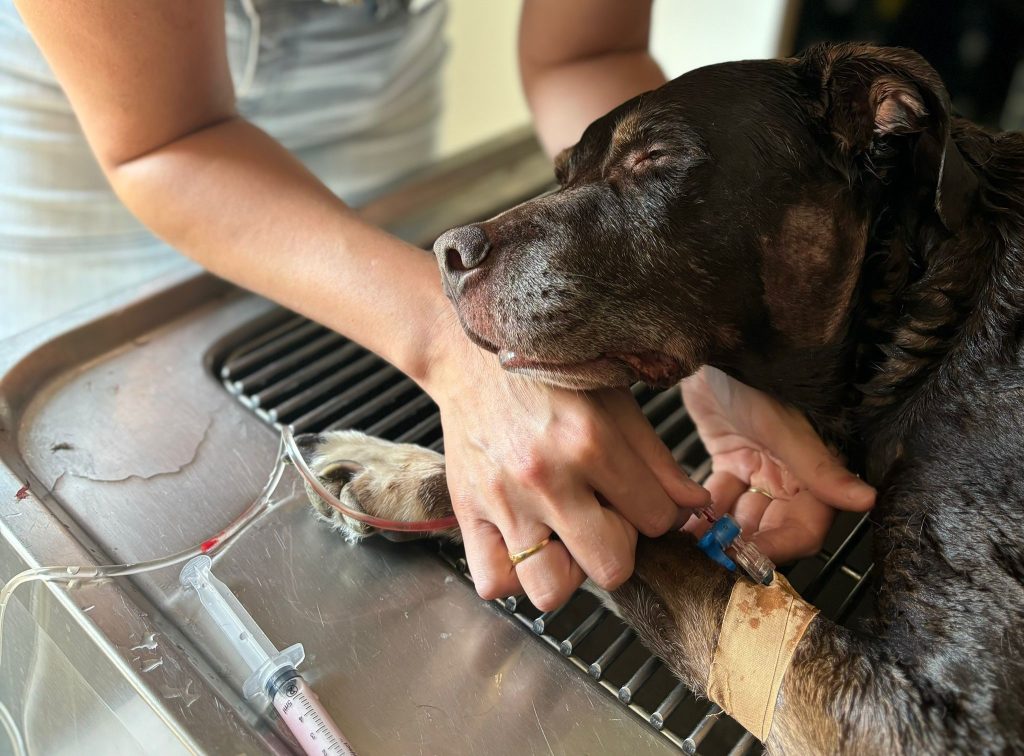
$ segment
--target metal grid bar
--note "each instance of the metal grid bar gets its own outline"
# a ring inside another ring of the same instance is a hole
[[[629,644],[635,639],[635,635],[631,629],[627,628],[620,633],[620,634],[601,654],[588,668],[588,672],[593,679],[600,680],[604,672],[622,653]]]
[[[651,715],[649,720],[652,726],[659,730],[663,729],[665,721],[675,710],[689,692],[687,688],[680,682],[666,698],[662,701]]]
[[[729,752],[728,756],[742,756],[747,753],[757,742],[756,738],[751,733],[745,733],[736,744]]]
[[[374,355],[315,324],[281,310],[281,315],[267,319],[258,334],[253,327],[239,329],[239,337],[223,359],[214,362],[227,389],[264,420],[279,427],[287,422],[298,432],[315,432],[330,428],[363,427],[373,435],[443,451],[440,416],[433,402],[397,370]],[[541,613],[523,596],[512,596],[495,603],[624,704],[628,710],[686,753],[742,755],[760,745],[717,707],[694,696],[672,677],[657,658],[643,650],[631,629],[582,591],[557,610]],[[841,623],[854,618],[867,593],[874,566],[854,557],[870,537],[871,527],[867,515],[846,520],[845,529],[829,538],[835,546],[783,570],[808,600],[828,600],[832,608],[822,613]],[[710,462],[676,389],[660,392],[638,384],[631,391],[650,421],[669,446],[675,459],[699,482],[710,474]],[[467,580],[472,580],[459,548],[440,543],[440,556]]]
[[[223,359],[220,370],[220,376],[226,382],[235,375],[249,370],[260,358],[260,348],[272,341],[277,340],[283,335],[307,323],[305,318],[281,310],[275,320],[281,321],[259,334],[246,339],[242,342]],[[234,383],[226,383],[230,388]]]
[[[427,439],[440,436],[441,430],[441,422],[439,413],[435,413],[421,421],[416,425],[395,439],[399,443],[408,443],[423,444]]]
[[[410,418],[418,415],[425,410],[431,410],[430,414],[425,420],[439,422],[440,418],[433,401],[424,393],[416,392],[409,401],[399,406],[376,422],[364,430],[369,435],[383,437],[393,437],[397,435],[396,428],[401,424],[407,424]]]
[[[289,423],[296,433],[301,433],[325,429],[333,425],[339,414],[344,414],[375,396],[377,392],[391,386],[402,377],[398,369],[383,363],[380,368],[372,372],[357,383],[328,399]]]
[[[278,380],[252,396],[254,406],[261,407],[278,403],[295,394],[301,389],[310,386],[318,380],[326,379],[330,374],[339,370],[359,356],[362,351],[358,345],[349,342],[323,356],[308,362],[300,369],[288,372]]]
[[[625,704],[629,704],[641,687],[649,681],[658,667],[661,663],[660,659],[654,656],[649,656],[646,660],[623,685],[618,688],[617,697]]]
[[[346,343],[342,337],[332,332],[326,332],[320,334],[300,347],[250,373],[242,380],[235,383],[236,389],[241,393],[258,395],[260,390],[268,387],[277,380],[291,376],[298,367],[307,365],[319,355],[329,355],[332,348],[336,348],[334,355],[341,353],[341,349]]]
[[[690,753],[695,753],[701,744],[723,713],[723,710],[716,704],[712,704],[704,716],[697,725],[690,733],[684,741],[683,749]],[[652,724],[657,726],[653,719],[654,715],[652,715]]]
[[[311,321],[305,321],[294,327],[284,328],[280,335],[234,359],[226,361],[221,370],[222,377],[225,373],[243,376],[250,376],[258,372],[258,368],[286,357],[293,347],[306,343],[308,339],[324,331],[323,327]],[[228,389],[234,393],[241,393],[247,390],[244,377],[227,383]]]
[[[280,418],[294,417],[308,407],[322,407],[321,402],[339,388],[351,385],[365,376],[371,374],[380,362],[374,355],[362,354],[357,359],[335,372],[316,382],[297,394],[279,403],[266,406],[269,418],[275,422]]]
[[[419,389],[407,381],[402,380],[379,392],[375,390],[386,382],[386,378],[372,383],[367,379],[368,390],[367,394],[373,393],[370,397],[358,402],[356,406],[328,425],[327,429],[332,430],[348,428],[361,428],[365,421],[396,405],[405,414],[409,413],[408,405],[421,393]]]
[[[582,622],[563,640],[559,643],[559,651],[566,656],[571,656],[576,646],[588,636],[601,621],[607,616],[608,612],[605,608],[600,607],[595,610]]]

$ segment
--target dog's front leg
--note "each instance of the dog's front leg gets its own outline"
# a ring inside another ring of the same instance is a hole
[[[873,644],[819,616],[811,622],[795,650],[772,708],[774,719],[765,741],[771,753],[806,754],[880,754],[927,751],[922,739],[936,723],[924,727],[920,696],[893,663],[884,660]],[[609,593],[587,585],[636,632],[644,644],[665,662],[669,669],[694,691],[706,695],[724,617],[737,578],[705,557],[690,534],[675,532],[658,539],[639,539],[635,573],[623,586]],[[324,485],[349,506],[386,519],[413,520],[443,518],[453,513],[445,482],[443,456],[420,447],[392,443],[348,431],[305,437],[300,444],[305,459]],[[372,533],[359,522],[342,516],[310,492],[315,510],[352,540]],[[445,531],[434,535],[458,539],[458,531]]]
[[[880,649],[879,644],[832,623],[819,614],[811,621],[795,649],[776,698],[765,702],[774,716],[764,743],[771,754],[858,754],[926,753],[939,751],[941,726],[922,704],[920,691]],[[670,670],[694,691],[708,696],[712,663],[718,651],[723,621],[737,577],[709,561],[688,533],[672,533],[658,539],[639,539],[635,575],[622,587],[610,593],[594,591],[635,630],[643,643],[665,661]],[[741,626],[739,642],[748,642],[751,648],[766,647],[762,626],[754,622]],[[750,668],[729,670],[739,676],[758,673]],[[755,593],[769,588],[747,585]],[[726,701],[718,701],[729,711]]]

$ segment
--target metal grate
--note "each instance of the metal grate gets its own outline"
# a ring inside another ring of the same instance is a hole
[[[245,326],[221,342],[212,362],[226,388],[263,420],[277,427],[288,424],[296,434],[351,427],[390,440],[419,444],[440,451],[444,449],[438,408],[414,383],[389,364],[338,334],[285,310],[277,310]],[[603,609],[593,596],[579,591],[563,608],[542,614],[524,597],[512,597],[496,603],[621,702],[628,709],[686,753],[737,755],[761,752],[758,742],[713,704],[699,698],[678,683],[657,659],[648,653],[620,620]],[[866,591],[873,569],[870,557],[870,529],[866,515],[840,514],[820,553],[781,570],[797,590],[829,618],[850,625],[870,613],[872,596]],[[711,464],[676,389],[659,392],[638,384],[633,390],[646,415],[677,460],[697,481],[705,479]],[[470,579],[460,548],[440,543],[439,555],[466,579]]]

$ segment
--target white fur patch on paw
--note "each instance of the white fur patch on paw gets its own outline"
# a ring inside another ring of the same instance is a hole
[[[330,492],[350,508],[384,519],[406,521],[426,519],[419,493],[423,481],[443,470],[444,458],[440,454],[416,445],[395,443],[368,436],[360,431],[344,430],[319,434],[319,441],[307,456],[307,462],[312,472],[318,476]],[[373,534],[376,529],[345,515],[325,502],[307,485],[307,491],[318,518],[330,523],[349,543],[355,543]],[[345,462],[355,463],[359,469],[354,473],[355,468]]]

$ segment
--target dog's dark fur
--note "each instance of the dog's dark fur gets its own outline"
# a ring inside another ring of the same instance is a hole
[[[647,381],[673,382],[709,363],[798,407],[881,490],[877,510],[878,614],[872,635],[858,635],[818,617],[800,644],[778,698],[769,751],[782,753],[1023,752],[1024,736],[1024,136],[992,133],[952,116],[946,92],[932,68],[910,51],[841,44],[816,47],[795,59],[733,63],[700,69],[625,104],[590,126],[578,145],[557,160],[560,189],[479,225],[446,233],[435,248],[449,294],[469,335],[500,354],[505,367],[557,384],[587,388]],[[609,597],[619,613],[688,685],[706,691],[709,664],[734,577],[713,566],[683,533],[639,542],[636,575]],[[418,496],[422,515],[450,513],[439,475]],[[354,495],[349,499],[372,510],[376,503]]]

